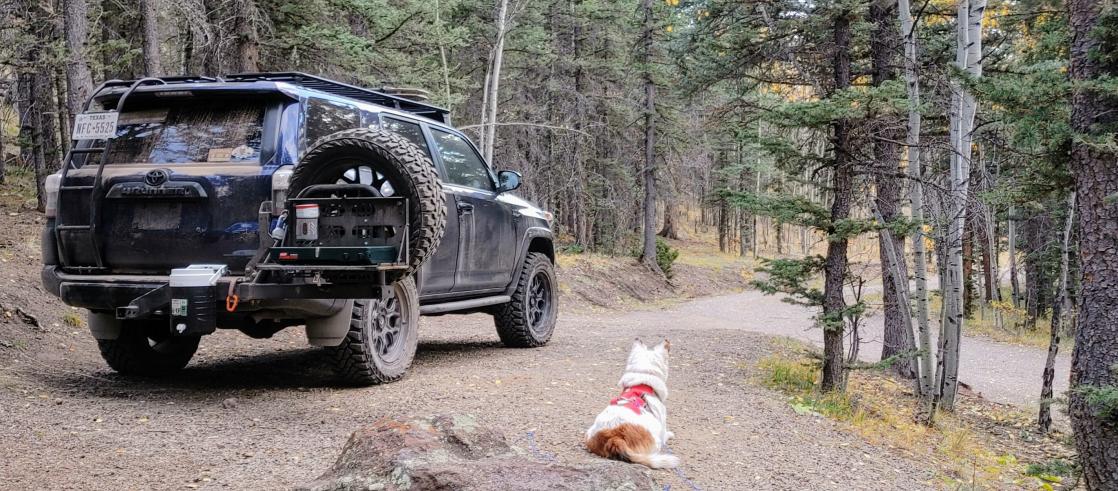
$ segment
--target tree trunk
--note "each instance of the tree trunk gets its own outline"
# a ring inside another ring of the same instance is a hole
[[[659,236],[675,240],[680,239],[680,234],[678,229],[675,225],[676,206],[673,199],[667,198],[664,201],[664,221],[663,226],[658,233]]]
[[[71,116],[80,113],[93,88],[92,74],[86,60],[89,35],[88,9],[86,0],[64,0],[65,16],[65,38],[67,51],[66,74],[67,97],[66,106]]]
[[[1020,288],[1019,284],[1017,262],[1016,258],[1017,254],[1017,237],[1015,208],[1010,206],[1007,219],[1007,236],[1008,242],[1007,246],[1009,259],[1009,271],[1011,287],[1011,301],[1015,308],[1020,308],[1021,303]]]
[[[843,293],[843,288],[848,266],[848,237],[832,235],[828,240],[828,247],[824,265],[824,289],[822,322],[824,330],[824,355],[821,384],[822,391],[845,390],[844,351],[843,341],[845,324],[844,313],[846,306]],[[844,118],[837,118],[832,122],[834,159],[832,171],[832,181],[833,199],[830,217],[832,223],[849,218],[853,197],[854,163],[849,154],[850,139],[848,121]],[[834,87],[837,92],[849,87],[851,70],[850,49],[852,12],[843,8],[835,15],[833,29],[834,50],[832,55]]]
[[[883,321],[884,327],[881,360],[909,353],[915,348],[907,302],[907,270],[904,260],[904,236],[896,236],[883,229],[879,235],[879,252],[883,285]],[[873,142],[874,159],[877,167],[875,175],[875,204],[883,226],[887,226],[901,217],[900,198],[904,183],[896,177],[899,168],[900,148],[896,141],[900,139],[893,120],[878,117],[885,128]],[[869,16],[873,25],[870,40],[873,85],[878,86],[895,78],[895,62],[893,38],[890,34],[894,31],[893,2],[874,1],[869,5]],[[896,373],[905,378],[916,377],[914,361],[909,355],[898,359],[891,367]],[[889,281],[894,275],[899,281]]]
[[[656,129],[655,86],[652,71],[653,34],[654,24],[652,0],[642,0],[643,20],[641,58],[645,96],[644,117],[644,159],[642,173],[644,187],[643,204],[643,243],[641,260],[650,269],[659,274],[663,274],[656,260],[656,219],[655,144]]]
[[[939,346],[940,357],[938,386],[939,407],[953,411],[958,384],[959,346],[964,318],[963,311],[965,272],[963,268],[963,237],[966,229],[970,174],[972,133],[977,106],[974,96],[960,82],[952,82],[952,98],[950,135],[952,144],[950,175],[950,199],[948,209],[947,270],[941,273],[941,290],[944,296],[944,314]],[[981,24],[986,4],[985,0],[959,1],[957,20],[956,67],[975,77],[980,77],[982,72],[981,57]]]
[[[143,63],[145,75],[150,76],[160,76],[164,75],[161,62],[158,14],[158,0],[139,0],[142,30]]]
[[[1112,198],[1118,191],[1118,153],[1110,146],[1092,144],[1096,139],[1109,138],[1118,119],[1118,101],[1111,95],[1105,95],[1098,84],[1100,78],[1113,75],[1118,67],[1103,65],[1096,53],[1104,52],[1097,34],[1104,3],[1100,0],[1068,0],[1071,40],[1069,74],[1073,88],[1071,118],[1071,128],[1079,136],[1073,140],[1070,161],[1075,178],[1079,220],[1079,262],[1081,277],[1075,346],[1072,357],[1071,386],[1068,409],[1075,435],[1079,458],[1087,488],[1093,490],[1118,489],[1118,426],[1112,413],[1108,420],[1100,411],[1100,405],[1090,402],[1089,391],[1118,386],[1118,291],[1114,283],[1118,275],[1118,254],[1114,254],[1114,245],[1118,239],[1118,208]],[[1109,2],[1110,18],[1114,16],[1114,5]]]
[[[1024,225],[1026,253],[1025,261],[1026,289],[1026,309],[1028,318],[1026,326],[1030,329],[1035,329],[1038,318],[1050,303],[1049,299],[1050,285],[1051,281],[1045,266],[1045,260],[1050,235],[1051,219],[1047,211],[1041,212],[1027,220]]]
[[[1059,347],[1064,307],[1069,304],[1068,299],[1068,285],[1069,251],[1074,220],[1075,196],[1074,192],[1069,195],[1067,213],[1061,246],[1060,282],[1056,298],[1054,302],[1050,328],[1050,340],[1046,362],[1042,377],[1042,386],[1038,424],[1041,432],[1047,432],[1050,428],[1052,420],[1050,408],[1053,392],[1054,367]]]
[[[254,4],[254,0],[234,0],[236,21],[235,27],[236,37],[237,70],[241,72],[259,72],[258,64],[259,58],[259,35],[256,27],[261,15]]]
[[[484,121],[486,125],[482,129],[485,135],[483,139],[483,151],[486,161],[492,162],[495,143],[495,136],[497,125],[497,117],[499,85],[503,61],[504,44],[508,29],[507,22],[508,0],[499,0],[496,21],[496,41],[493,48],[492,61],[488,78],[485,102],[488,106],[483,109],[486,114]]]
[[[913,222],[919,224],[912,233],[914,279],[915,289],[912,296],[914,300],[919,354],[918,360],[920,407],[915,418],[930,425],[934,419],[934,363],[928,315],[926,246],[922,229],[924,217],[920,138],[921,124],[919,83],[915,23],[908,0],[898,0],[898,10],[904,47],[905,84],[908,101],[908,116],[906,132],[906,143],[910,184],[910,210]]]

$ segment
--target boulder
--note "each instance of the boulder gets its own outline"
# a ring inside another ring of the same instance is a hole
[[[539,452],[534,456],[510,444],[501,432],[478,426],[471,416],[444,416],[415,419],[382,419],[370,426],[357,430],[351,435],[334,465],[316,480],[299,488],[306,490],[457,490],[655,490],[656,486],[648,469],[641,466],[603,459],[589,464],[565,464]]]

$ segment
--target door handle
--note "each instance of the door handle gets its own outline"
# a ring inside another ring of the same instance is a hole
[[[457,208],[461,214],[469,214],[473,213],[474,209],[474,205],[467,203],[458,203]]]

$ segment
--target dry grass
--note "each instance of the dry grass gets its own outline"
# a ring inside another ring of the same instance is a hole
[[[0,187],[0,207],[13,210],[33,209],[37,206],[36,195],[36,189],[33,171],[21,166],[10,166],[5,169],[5,182]]]
[[[797,413],[827,417],[841,422],[845,428],[871,444],[888,447],[916,461],[929,463],[937,473],[937,485],[947,489],[1060,489],[1074,487],[1073,471],[1067,465],[1073,452],[1059,434],[1041,435],[1034,430],[1032,416],[1009,406],[995,404],[968,393],[961,393],[954,413],[938,412],[934,428],[914,422],[913,417],[916,400],[911,385],[876,371],[858,371],[851,373],[846,394],[820,394],[817,389],[819,372],[816,360],[805,355],[805,348],[794,341],[783,340],[775,344],[776,353],[758,362],[755,379],[760,384],[787,394],[791,406]]]

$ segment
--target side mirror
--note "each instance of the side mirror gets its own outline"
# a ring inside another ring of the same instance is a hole
[[[505,170],[498,172],[498,178],[499,184],[498,189],[498,193],[508,192],[519,188],[521,183],[521,175],[519,172],[508,170]]]

